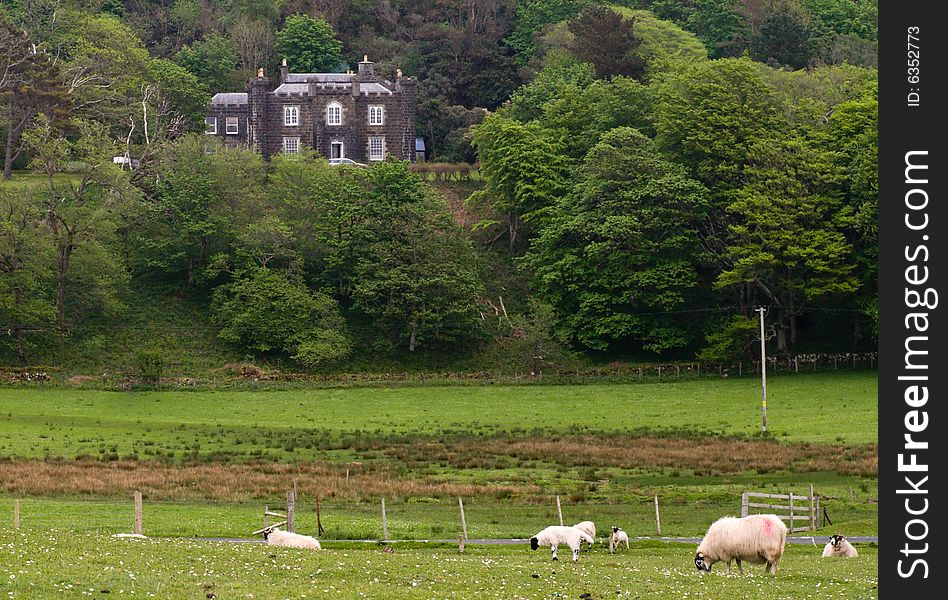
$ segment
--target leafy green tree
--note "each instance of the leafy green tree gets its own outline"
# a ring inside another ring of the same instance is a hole
[[[212,303],[212,321],[220,327],[219,337],[227,342],[261,353],[283,352],[306,366],[323,366],[337,363],[351,352],[351,342],[345,331],[345,325],[335,301],[327,295],[310,289],[302,282],[294,279],[285,271],[260,268],[238,275],[233,281],[214,289]]]
[[[525,63],[534,52],[534,35],[545,26],[567,20],[575,16],[585,7],[593,4],[593,0],[528,0],[517,3],[514,29],[505,41],[515,52],[521,63]]]
[[[578,63],[571,57],[553,61],[537,74],[531,82],[518,88],[511,97],[509,104],[499,111],[506,116],[525,123],[539,119],[544,115],[544,105],[554,99],[567,95],[568,93],[579,94],[595,81],[595,71],[591,65],[584,63]]]
[[[762,140],[755,145],[745,175],[747,183],[733,192],[734,201],[729,209],[736,219],[730,227],[730,242],[727,251],[728,266],[717,276],[716,287],[748,286],[769,304],[776,321],[778,351],[784,352],[797,341],[797,321],[813,299],[850,294],[857,289],[858,281],[853,275],[852,249],[842,231],[851,216],[842,201],[843,172],[834,162],[833,157],[804,141],[791,140]]]
[[[549,370],[568,369],[575,366],[577,362],[577,356],[563,345],[555,332],[557,321],[554,307],[535,298],[530,298],[528,302],[528,311],[524,314],[515,314],[505,321],[508,327],[506,332],[497,342],[497,350],[502,361],[502,367],[508,369],[519,369],[535,375]]]
[[[548,208],[568,190],[568,178],[570,163],[559,135],[535,123],[521,123],[495,113],[473,129],[472,140],[477,150],[485,186],[471,195],[468,201],[472,206],[488,206],[501,218],[483,221],[481,226],[504,225],[508,242],[508,251],[513,254],[523,226],[532,221],[541,221]]]
[[[372,232],[368,243],[359,253],[359,262],[355,270],[354,307],[366,317],[372,328],[376,347],[385,351],[406,347],[410,353],[421,347],[431,348],[469,338],[476,329],[477,299],[482,290],[476,253],[453,220],[444,200],[427,187],[416,174],[409,173],[407,162],[386,162],[374,166],[366,175],[368,190],[367,220]]]
[[[569,30],[574,36],[571,49],[578,59],[593,65],[599,78],[606,78],[619,75],[638,79],[644,74],[644,62],[636,51],[642,42],[633,32],[634,17],[626,18],[611,9],[601,6],[587,7],[576,17],[569,22]]]
[[[30,350],[39,330],[48,328],[55,318],[55,307],[49,290],[53,289],[55,253],[51,237],[41,224],[42,216],[41,205],[29,194],[0,188],[0,321],[8,332],[8,336],[0,336],[0,345],[12,347],[18,362],[27,363]]]
[[[183,277],[189,287],[203,282],[203,270],[207,267],[211,256],[230,251],[237,233],[260,216],[264,166],[261,156],[252,150],[222,147],[202,135],[188,135],[171,144],[169,154],[159,166],[155,197],[148,205],[150,218],[137,240],[142,268]]]
[[[117,229],[117,211],[121,205],[137,200],[138,192],[113,162],[115,147],[104,127],[95,123],[80,123],[79,135],[74,142],[63,138],[44,116],[40,116],[34,128],[23,135],[31,157],[30,168],[44,177],[45,185],[39,195],[45,226],[55,248],[55,295],[56,321],[61,331],[67,330],[67,299],[76,300],[76,291],[85,288],[85,297],[97,299],[97,308],[110,311],[122,308],[118,298],[119,286],[125,281],[125,273],[108,244]],[[69,168],[72,177],[60,177]]]
[[[786,2],[779,5],[764,21],[758,33],[751,38],[750,53],[755,60],[762,62],[788,66],[797,69],[805,67],[810,62],[809,30],[803,13]]]
[[[335,70],[341,61],[342,43],[336,39],[333,29],[324,19],[311,17],[303,14],[296,14],[287,18],[283,27],[276,33],[276,49],[280,56],[287,59],[288,64],[297,72],[325,72]]]
[[[564,336],[588,348],[603,350],[622,343],[640,343],[644,348],[658,352],[687,345],[695,334],[686,317],[673,312],[685,308],[692,301],[699,281],[697,262],[699,247],[696,230],[707,207],[706,188],[687,176],[686,170],[662,157],[648,138],[632,128],[618,128],[607,133],[587,155],[580,171],[580,181],[571,195],[557,205],[548,225],[542,230],[523,263],[533,275],[538,294],[556,308]]]
[[[210,100],[210,95],[206,85],[194,75],[175,63],[161,59],[153,59],[148,65],[148,75],[157,87],[157,95],[149,95],[146,91],[146,97],[154,107],[152,118],[163,118],[169,121],[156,128],[154,122],[148,124],[147,115],[143,114],[142,121],[144,127],[152,126],[152,133],[159,131],[170,137],[189,131],[201,130]],[[146,131],[146,142],[150,141],[152,135]],[[183,121],[179,127],[175,122],[179,119]]]
[[[228,91],[238,82],[237,72],[238,58],[232,42],[227,38],[219,34],[215,33],[180,49],[175,56],[174,61],[196,77],[212,92]]]
[[[722,363],[740,360],[748,355],[755,345],[759,343],[759,326],[756,318],[750,318],[740,315],[734,315],[706,335],[706,345],[697,355],[698,359],[705,362]]]

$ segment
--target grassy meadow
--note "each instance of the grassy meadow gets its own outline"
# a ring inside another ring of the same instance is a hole
[[[839,593],[851,598],[875,598],[876,548],[864,546],[857,561],[820,561],[818,547],[790,545],[776,578],[762,576],[757,566],[745,577],[695,574],[689,545],[638,542],[628,554],[611,556],[600,545],[575,565],[523,547],[469,546],[464,554],[437,544],[395,544],[395,554],[383,553],[377,545],[342,541],[382,538],[379,498],[386,497],[389,539],[455,539],[460,531],[457,496],[464,498],[469,538],[526,538],[557,519],[554,496],[561,496],[564,521],[595,520],[604,536],[608,525],[619,524],[633,537],[656,535],[653,496],[660,498],[662,536],[700,536],[715,517],[739,513],[742,490],[805,493],[812,483],[832,521],[815,534],[877,535],[876,375],[870,371],[778,376],[769,380],[769,436],[759,435],[759,384],[753,377],[623,385],[399,387],[230,391],[113,391],[47,386],[10,386],[0,392],[0,515],[11,515],[14,497],[20,500],[21,531],[0,528],[0,594],[29,598],[109,593],[160,597],[281,598],[338,596],[379,598],[496,596],[509,598],[622,597],[802,598]],[[263,505],[281,509],[293,480],[298,486],[297,531],[316,532],[315,498],[319,495],[324,552],[315,554],[250,544],[199,541],[192,538],[245,537],[261,526]],[[152,539],[140,543],[108,537],[133,528],[132,491],[144,492],[144,530]]]
[[[877,597],[877,552],[875,546],[860,546],[857,559],[820,560],[820,548],[794,545],[787,548],[775,576],[763,575],[761,566],[745,568],[745,575],[726,575],[723,565],[715,565],[711,574],[701,576],[692,566],[693,545],[638,542],[630,549],[611,556],[605,548],[595,547],[574,564],[566,558],[552,563],[547,550],[530,551],[527,546],[486,547],[468,546],[463,554],[448,546],[396,545],[390,554],[377,545],[325,544],[322,552],[268,547],[264,545],[182,540],[126,540],[61,532],[48,532],[38,535],[0,534],[0,594],[9,597],[35,598],[115,595],[168,598],[371,598],[378,599],[470,597],[525,598],[642,598],[646,597],[699,598],[818,598],[833,595],[854,600]]]

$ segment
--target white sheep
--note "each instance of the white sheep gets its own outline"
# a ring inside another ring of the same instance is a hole
[[[624,543],[626,548],[629,549],[629,539],[627,533],[619,527],[615,526],[612,528],[613,532],[610,536],[609,540],[610,552],[613,553],[618,547],[620,543]]]
[[[769,514],[747,516],[742,518],[726,517],[719,519],[710,526],[695,554],[694,562],[699,571],[710,571],[714,562],[723,561],[727,563],[729,574],[731,560],[736,561],[739,572],[743,573],[741,561],[745,560],[754,564],[766,564],[765,570],[772,574],[776,572],[776,566],[784,551],[787,527],[776,515]]]
[[[858,552],[843,535],[836,534],[830,537],[823,550],[822,557],[838,557],[853,558],[858,557]]]
[[[275,546],[310,549],[317,550],[321,549],[320,543],[314,537],[283,531],[274,526],[265,528],[262,532],[265,540],[268,545]]]
[[[541,531],[534,536],[530,538],[531,549],[536,550],[542,545],[551,547],[552,551],[552,558],[554,561],[558,560],[557,553],[557,546],[562,543],[568,546],[572,551],[572,561],[577,561],[581,542],[586,541],[591,545],[593,542],[593,538],[583,531],[574,527],[562,526],[550,526]]]
[[[583,521],[572,526],[584,532],[588,535],[595,541],[596,535],[596,527],[593,521]]]

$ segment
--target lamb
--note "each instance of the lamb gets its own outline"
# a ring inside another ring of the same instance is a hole
[[[278,527],[272,526],[262,530],[263,535],[268,545],[275,546],[310,549],[317,550],[321,549],[320,543],[314,537],[283,531],[281,531]]]
[[[584,532],[588,535],[595,540],[596,534],[596,528],[594,522],[590,521],[583,521],[572,526]]]
[[[550,526],[541,531],[534,536],[530,538],[531,549],[536,550],[542,545],[549,545],[552,550],[552,558],[554,561],[558,560],[557,553],[557,548],[559,544],[566,544],[572,551],[572,559],[575,563],[578,559],[580,544],[583,540],[592,545],[594,539],[583,531],[574,527],[562,526]]]
[[[766,563],[765,571],[772,574],[776,573],[776,566],[783,553],[786,539],[787,527],[776,515],[769,514],[747,516],[742,518],[726,517],[719,519],[710,526],[695,554],[694,562],[699,571],[710,572],[713,562],[723,561],[727,563],[729,574],[731,561],[736,560],[739,572],[743,574],[741,561],[745,560],[754,564]]]
[[[835,557],[854,558],[858,557],[858,553],[848,540],[842,535],[837,534],[830,537],[823,550],[822,557]]]
[[[629,539],[627,533],[619,527],[615,526],[612,528],[613,532],[610,536],[610,553],[614,553],[615,549],[618,548],[619,544],[624,542],[626,549],[629,549]]]

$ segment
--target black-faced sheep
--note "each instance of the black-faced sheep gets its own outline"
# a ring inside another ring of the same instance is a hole
[[[310,549],[317,550],[321,549],[320,543],[314,537],[283,531],[276,527],[267,527],[262,532],[267,545],[286,547]]]
[[[730,574],[730,562],[736,561],[739,572],[743,573],[741,562],[745,561],[755,564],[766,564],[765,570],[772,574],[776,572],[776,566],[784,551],[787,527],[775,514],[751,515],[743,518],[725,517],[716,521],[710,526],[695,555],[694,562],[699,571],[710,571],[713,563],[721,561],[726,562]]]
[[[838,557],[853,558],[858,557],[858,552],[843,535],[836,534],[830,537],[823,550],[822,557]]]
[[[541,546],[550,546],[552,550],[552,558],[554,561],[558,560],[557,553],[557,546],[560,544],[566,544],[572,551],[572,559],[574,562],[578,560],[579,550],[581,541],[586,541],[591,545],[593,542],[593,538],[583,531],[574,527],[562,526],[550,526],[541,531],[534,536],[530,538],[531,549],[536,550]]]
[[[620,543],[624,543],[626,548],[629,549],[629,539],[627,533],[619,527],[615,526],[612,529],[613,531],[609,539],[610,552],[613,553],[618,547]]]

